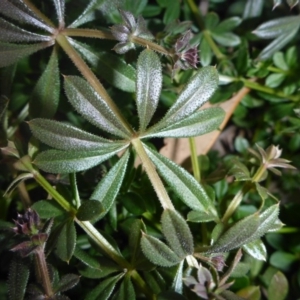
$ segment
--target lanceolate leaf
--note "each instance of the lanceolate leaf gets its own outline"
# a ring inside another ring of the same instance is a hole
[[[88,201],[84,201],[81,206],[80,206],[76,215],[77,219],[81,221],[87,221],[94,220],[99,217],[99,216],[104,210],[102,205],[99,201],[93,200],[86,200]]]
[[[178,266],[172,284],[172,290],[180,294],[182,294],[183,288],[183,269],[184,261],[182,261]]]
[[[236,223],[223,234],[216,242],[207,252],[209,253],[226,252],[239,247],[245,244],[248,239],[255,233],[259,225],[259,218],[258,214],[253,214],[241,220]]]
[[[73,274],[67,274],[61,277],[57,285],[54,288],[55,292],[63,292],[68,290],[72,288],[76,285],[77,285],[80,279],[81,278],[77,275]]]
[[[178,256],[183,258],[189,255],[193,254],[194,250],[193,237],[189,228],[186,222],[179,213],[174,210],[167,209],[163,212],[161,220],[162,226],[162,231],[169,245],[172,249]]]
[[[0,67],[3,67],[8,66],[16,62],[22,58],[40,50],[47,47],[51,46],[54,42],[45,42],[37,44],[24,45],[5,43],[1,43],[0,41]]]
[[[243,249],[250,255],[256,259],[266,261],[267,253],[266,247],[260,239],[257,239],[257,240],[250,242],[243,246]]]
[[[37,212],[40,217],[40,218],[47,219],[62,215],[63,214],[66,212],[64,210],[56,201],[52,200],[41,200],[39,201],[34,203],[31,207]]]
[[[129,157],[129,151],[126,151],[121,158],[106,175],[102,181],[98,184],[90,198],[93,200],[96,200],[102,203],[104,212],[99,215],[99,218],[101,218],[110,210],[119,191],[123,181]]]
[[[33,135],[44,143],[54,148],[62,150],[97,150],[112,149],[118,146],[124,146],[124,142],[113,142],[87,132],[70,125],[64,123],[51,120],[43,119],[35,119],[28,122],[33,134]]]
[[[227,47],[233,47],[239,45],[241,41],[238,35],[235,34],[231,32],[217,33],[219,32],[213,32],[211,33],[213,37],[219,44],[224,46]]]
[[[157,54],[153,50],[145,49],[138,58],[137,67],[136,99],[137,107],[140,123],[140,130],[144,131],[151,119],[157,107],[160,95],[162,84],[162,70],[160,60]]]
[[[53,0],[55,7],[58,20],[61,25],[64,25],[64,21],[65,7],[65,0]]]
[[[160,129],[174,124],[184,119],[189,116],[199,108],[206,102],[208,101],[218,87],[218,74],[217,70],[213,67],[204,67],[199,70],[190,80],[182,91],[173,105],[169,110],[165,116],[159,123],[160,124],[156,126]]]
[[[124,91],[129,92],[134,92],[135,88],[136,70],[129,64],[128,64],[122,59],[118,56],[107,52],[96,52],[94,51],[86,45],[78,42],[73,39],[69,38],[70,42],[92,66],[101,72],[101,76],[108,82],[114,86]]]
[[[153,263],[160,266],[166,267],[170,267],[179,263],[182,259],[177,256],[169,247],[159,240],[158,239],[145,234],[144,233],[141,240],[141,244],[142,250],[146,257]]]
[[[53,32],[54,29],[45,24],[43,21],[38,19],[38,18],[23,2],[19,1],[13,4],[14,3],[9,2],[9,0],[1,0],[0,3],[0,8],[1,14],[5,15],[11,19],[30,24],[43,29],[49,32]]]
[[[193,211],[189,212],[187,217],[188,217],[187,221],[192,222],[198,223],[202,223],[211,221],[215,221],[219,218],[214,214],[208,213],[200,211]]]
[[[77,111],[85,118],[90,122],[99,128],[103,130],[111,133],[117,136],[124,138],[128,137],[126,129],[119,122],[117,117],[106,103],[89,85],[86,81],[79,77],[75,76],[69,76],[65,78],[65,88],[66,94],[70,102]]]
[[[104,0],[91,0],[87,7],[86,8],[83,12],[69,27],[77,27],[83,24],[93,20],[96,18],[95,10],[101,7],[101,6],[104,2]]]
[[[243,19],[247,19],[260,16],[263,8],[264,2],[264,0],[247,0],[247,2],[244,11],[243,15]]]
[[[33,42],[46,41],[50,41],[52,37],[43,35],[33,33],[25,30],[1,18],[0,19],[0,40],[3,42]]]
[[[99,150],[95,151],[82,151],[84,150],[74,152],[74,151],[49,150],[38,154],[34,162],[39,168],[47,172],[54,173],[71,173],[80,171],[88,169],[93,167],[97,165],[111,157],[126,147],[128,145],[120,147],[120,145],[110,149]]]
[[[60,87],[60,75],[58,65],[58,60],[56,48],[54,46],[53,51],[47,66],[43,73],[39,79],[35,87],[31,98],[30,113],[32,117],[39,117],[52,118],[56,112],[59,103]]]
[[[215,214],[215,209],[211,200],[206,192],[202,186],[196,181],[194,177],[190,175],[187,171],[173,162],[166,158],[150,148],[144,145],[147,153],[153,162],[161,176],[181,199],[185,204],[194,210],[211,212]]]
[[[131,230],[129,236],[129,245],[131,256],[131,261],[133,266],[135,262],[136,261],[137,261],[141,253],[140,247],[140,243],[142,234],[142,232],[146,232],[146,228],[142,220],[135,220],[131,226]]]
[[[176,138],[185,137],[192,137],[202,135],[210,132],[219,128],[224,118],[225,114],[224,110],[220,108],[216,107],[202,110],[194,113],[190,116],[179,122],[159,130],[157,126],[153,126],[149,131],[147,131],[144,137],[172,137]]]
[[[126,299],[135,300],[136,298],[134,289],[130,276],[125,276],[125,277],[121,284],[119,289],[112,299],[113,300],[122,300]]]

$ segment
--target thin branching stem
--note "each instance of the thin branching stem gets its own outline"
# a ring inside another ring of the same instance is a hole
[[[59,32],[63,35],[68,36],[74,36],[90,38],[97,38],[104,39],[115,40],[115,38],[109,31],[105,31],[93,29],[73,28],[66,28]]]
[[[137,36],[132,36],[130,40],[134,43],[144,47],[149,48],[155,51],[164,55],[171,56],[173,56],[173,53],[169,51],[163,47],[153,42],[142,38]]]

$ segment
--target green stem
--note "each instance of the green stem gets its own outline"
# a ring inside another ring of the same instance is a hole
[[[56,40],[66,53],[73,62],[78,69],[85,78],[94,89],[108,105],[122,124],[124,128],[128,131],[129,135],[133,133],[133,130],[121,113],[98,79],[81,57],[69,42],[66,36],[59,34],[56,38]]]
[[[252,178],[252,182],[259,182],[266,170],[266,166],[267,165],[264,164],[260,165],[260,166]]]
[[[221,60],[227,57],[221,52],[219,48],[211,37],[210,32],[207,30],[205,30],[205,23],[202,16],[200,11],[196,4],[195,4],[194,0],[186,0],[187,3],[197,22],[199,27],[202,31],[204,37],[207,42],[218,60]]]
[[[201,181],[201,174],[200,169],[199,162],[197,154],[196,144],[195,142],[195,138],[191,137],[189,139],[190,150],[191,152],[191,158],[193,173],[196,180],[200,183]]]
[[[149,48],[155,51],[165,55],[173,56],[173,53],[169,52],[168,50],[161,46],[153,42],[136,36],[132,36],[131,38],[131,42],[141,45],[141,46]]]
[[[267,71],[268,70],[275,73],[280,73],[288,75],[289,73],[289,72],[272,66],[268,66],[270,67],[267,67]]]
[[[159,176],[157,173],[156,169],[147,154],[139,138],[132,139],[131,143],[134,147],[142,162],[146,172],[152,184],[160,202],[164,210],[165,209],[175,210],[175,209]]]
[[[70,173],[69,176],[70,183],[72,191],[72,194],[75,201],[76,208],[78,209],[80,207],[81,203],[81,202],[77,186],[76,177],[76,173]]]
[[[96,30],[92,29],[72,28],[66,28],[59,32],[63,35],[68,36],[75,36],[91,38],[97,38],[104,39],[115,40],[115,38],[110,32],[106,31]]]
[[[157,299],[156,295],[151,292],[148,287],[146,283],[139,274],[136,270],[132,270],[130,273],[132,279],[136,284],[149,300],[155,300]]]

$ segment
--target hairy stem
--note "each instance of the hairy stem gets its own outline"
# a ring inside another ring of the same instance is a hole
[[[131,142],[140,158],[147,174],[151,182],[156,193],[163,208],[164,209],[169,209],[173,210],[175,209],[159,176],[157,172],[155,167],[148,156],[145,150],[143,145],[139,139],[140,138],[135,138],[137,139],[132,139],[132,141]]]
[[[169,52],[168,50],[161,46],[153,42],[136,36],[132,36],[131,38],[131,42],[135,43],[141,46],[150,48],[151,49],[164,55],[173,56],[173,53]]]
[[[78,210],[79,206],[80,208],[81,202],[77,186],[76,177],[76,173],[72,173],[68,175],[70,176],[69,177],[70,183],[72,190],[72,195],[75,202],[76,207]]]
[[[200,184],[201,180],[201,174],[200,169],[199,162],[197,154],[197,150],[196,146],[195,139],[196,138],[192,137],[190,139],[189,137],[189,142],[191,155],[191,159],[193,172],[195,178]]]
[[[63,35],[68,36],[76,36],[90,38],[97,38],[104,39],[115,40],[114,36],[108,31],[104,31],[92,29],[72,28],[66,28],[59,32]]]
[[[121,113],[98,79],[81,57],[69,42],[66,36],[59,34],[56,38],[56,40],[66,53],[81,73],[89,83],[107,104],[117,117],[129,134],[133,134],[133,130]]]

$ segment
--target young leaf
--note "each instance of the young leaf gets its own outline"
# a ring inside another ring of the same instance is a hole
[[[237,248],[245,244],[248,239],[253,236],[257,229],[259,225],[259,218],[258,214],[253,214],[239,221],[226,231],[207,252],[208,253],[227,252],[235,248]]]
[[[49,61],[43,73],[39,79],[33,91],[31,98],[30,111],[30,115],[33,117],[39,117],[52,118],[56,112],[58,106],[60,93],[60,77],[58,65],[58,60],[56,48],[53,48],[53,51]]]
[[[127,147],[127,145],[119,147],[118,145],[107,149],[90,151],[79,150],[75,152],[71,150],[70,151],[52,150],[45,151],[37,155],[36,159],[34,160],[34,164],[39,168],[47,172],[52,173],[72,173],[88,169],[93,167],[108,159],[123,149]]]
[[[218,219],[218,217],[214,214],[208,212],[208,213],[201,211],[192,211],[190,212],[189,212],[187,217],[187,221],[191,222],[200,223],[208,222],[213,221],[217,221]]]
[[[276,272],[272,278],[270,283],[268,287],[268,299],[271,300],[282,300],[286,299],[287,293],[288,295],[289,285],[287,279],[283,273],[279,271],[277,272]]]
[[[89,292],[85,298],[85,300],[99,300],[97,299],[105,300],[109,299],[109,298],[113,291],[117,282],[124,276],[124,272],[113,277],[108,278],[103,281],[98,285],[90,292]]]
[[[17,62],[20,59],[40,50],[50,46],[54,43],[52,42],[45,42],[37,44],[24,45],[5,43],[0,42],[0,68],[5,67]]]
[[[242,21],[242,19],[238,17],[233,17],[226,19],[218,24],[214,29],[213,32],[216,33],[223,33],[231,31],[240,25]]]
[[[172,290],[173,290],[177,293],[182,294],[183,290],[183,269],[184,261],[182,261],[178,266],[172,284]]]
[[[28,280],[30,271],[28,263],[28,261],[23,258],[20,257],[15,255],[10,264],[10,268],[8,278],[8,282],[9,300],[17,300],[24,299],[25,294]]]
[[[106,103],[90,86],[86,81],[79,77],[75,76],[66,76],[65,79],[65,89],[68,99],[77,112],[81,114],[85,119],[99,128],[103,130],[111,133],[117,136],[124,138],[128,138],[128,134],[126,130],[123,126],[119,121],[118,118]]]
[[[202,38],[202,40],[200,44],[200,52],[201,54],[200,59],[201,65],[205,67],[210,65],[212,60],[213,54],[213,53],[206,39]]]
[[[65,213],[64,209],[55,201],[53,200],[40,200],[32,205],[31,207],[38,213],[39,217],[43,219],[47,219],[59,216]]]
[[[202,135],[210,132],[217,129],[221,124],[224,118],[225,114],[224,109],[217,107],[211,107],[213,108],[204,109],[194,113],[190,116],[179,122],[175,124],[170,125],[159,130],[156,128],[161,126],[154,126],[148,130],[142,138],[155,137],[173,137],[177,138],[184,137],[192,137]]]
[[[32,132],[34,136],[40,140],[44,143],[54,148],[67,151],[71,150],[76,151],[85,150],[112,149],[117,146],[121,146],[125,144],[122,142],[113,142],[87,132],[70,125],[64,123],[51,120],[43,119],[35,119],[28,122]]]
[[[119,56],[106,52],[96,52],[86,45],[77,41],[73,39],[69,38],[70,42],[83,57],[95,68],[101,72],[101,76],[108,82],[115,87],[127,92],[135,92],[136,70],[129,64],[128,64]]]
[[[90,198],[90,199],[99,201],[103,205],[104,212],[99,215],[99,218],[102,218],[110,209],[113,204],[116,197],[119,191],[123,181],[129,157],[129,151],[126,151],[121,158],[106,175],[102,181],[98,184]]]
[[[162,231],[168,243],[171,248],[178,256],[183,258],[189,255],[193,254],[194,250],[193,237],[189,228],[186,222],[179,213],[173,210],[167,209],[163,212],[161,220],[162,226]]]
[[[240,44],[241,42],[241,40],[239,36],[231,32],[217,33],[219,32],[212,32],[211,34],[214,40],[221,45],[227,47],[234,47]]]
[[[216,214],[214,206],[212,201],[203,187],[196,181],[194,177],[181,167],[176,164],[145,145],[144,146],[146,151],[150,158],[153,162],[157,169],[159,173],[168,184],[186,205],[193,209],[197,211],[201,211],[210,212]]]
[[[56,251],[55,251],[59,258],[64,261],[69,262],[74,253],[76,242],[76,231],[75,226],[73,220],[67,220],[63,225],[58,236],[57,240]]]
[[[54,287],[54,291],[57,293],[58,292],[64,292],[72,288],[76,285],[78,284],[80,278],[78,275],[72,274],[67,274],[61,277],[57,285]]]
[[[162,84],[162,69],[159,57],[154,51],[147,49],[140,54],[138,59],[137,66],[136,98],[137,107],[140,123],[140,131],[144,131],[149,123],[157,107],[160,95]]]
[[[53,0],[55,7],[58,20],[60,25],[64,25],[64,21],[65,7],[65,0]]]
[[[122,300],[126,299],[135,300],[136,298],[135,292],[134,289],[130,276],[125,276],[125,277],[121,284],[119,289],[112,299],[113,300]]]
[[[145,234],[142,235],[141,244],[142,250],[145,255],[150,261],[156,265],[158,265],[164,267],[170,267],[179,263],[182,259],[177,256],[168,246],[156,238],[153,237]]]
[[[11,19],[16,20],[20,22],[30,24],[37,27],[45,30],[51,33],[55,30],[46,24],[35,15],[25,4],[25,3],[19,1],[15,3],[8,2],[10,1],[8,0],[1,0],[0,3],[0,8],[1,14],[5,15]]]
[[[185,87],[181,92],[177,99],[173,105],[169,110],[165,116],[158,124],[156,128],[161,129],[167,127],[176,123],[188,117],[199,108],[206,102],[208,101],[218,87],[218,78],[219,78],[217,70],[213,67],[203,67],[191,78]]]
[[[253,257],[258,260],[266,261],[267,253],[266,247],[260,239],[258,239],[244,245],[243,248],[247,253]]]
[[[3,42],[35,42],[50,41],[51,37],[30,32],[23,29],[1,18],[0,19],[0,40]]]
[[[80,206],[76,215],[77,219],[78,219],[81,221],[92,221],[99,217],[104,210],[103,206],[102,205],[99,201],[93,200],[86,200],[88,201],[84,201],[81,206]]]

